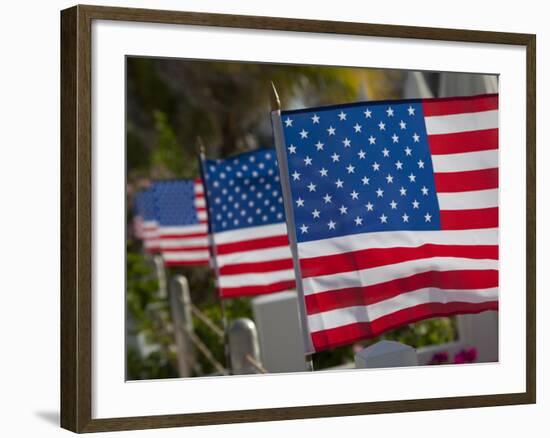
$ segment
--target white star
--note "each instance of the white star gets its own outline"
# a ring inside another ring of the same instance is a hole
[[[354,173],[354,171],[355,167],[350,164],[350,166],[349,164],[346,168],[348,172],[348,174]]]
[[[405,215],[404,213],[402,217],[403,221],[404,222],[409,222],[409,216],[405,213]]]
[[[361,149],[358,153],[359,160],[360,159],[364,159],[366,156],[366,152],[362,150]]]
[[[334,162],[335,162],[339,161],[339,157],[340,157],[338,154],[334,153],[333,154],[331,157],[333,161]]]
[[[320,169],[319,171],[322,177],[324,177],[328,175],[328,170],[324,168]]]
[[[351,145],[351,141],[346,137],[342,142],[344,145],[344,147],[350,147]]]
[[[308,166],[312,164],[312,159],[308,156],[306,156],[304,160],[305,165]]]
[[[376,138],[371,135],[368,139],[369,143],[369,144],[373,145],[371,144],[375,144],[376,140]]]
[[[393,143],[398,143],[399,139],[399,138],[395,133],[392,135],[392,139]]]
[[[332,196],[331,196],[328,194],[326,194],[323,198],[326,204],[327,203],[331,203],[332,201]]]
[[[387,223],[387,215],[386,217],[383,213],[380,217],[381,224],[382,223]]]
[[[301,129],[303,130],[300,133],[300,135],[302,139],[307,138],[308,138],[308,131],[305,131],[305,129]]]
[[[335,222],[331,220],[327,225],[328,225],[329,229],[335,229],[335,228],[336,223]]]
[[[322,141],[318,141],[315,145],[315,146],[317,150],[318,151],[323,150],[324,147],[324,143],[320,142]]]
[[[356,226],[362,225],[363,221],[363,219],[361,217],[357,216],[354,221],[355,221]]]
[[[413,137],[414,142],[419,142],[420,137],[419,136],[416,132],[415,134],[414,132]]]
[[[411,183],[412,182],[416,182],[416,177],[412,172],[408,177]]]
[[[320,210],[319,212],[316,208],[314,211],[312,211],[313,218],[319,218],[320,216]]]
[[[431,217],[432,217],[429,213],[425,213],[427,214],[423,217],[425,218],[425,222],[431,222]]]
[[[374,207],[372,203],[368,202],[365,206],[367,209],[367,211],[373,211],[373,207]]]
[[[380,130],[385,130],[385,125],[381,120],[378,125]]]
[[[294,173],[292,175],[294,181],[299,180],[300,180],[300,173],[299,173],[296,171],[294,171]]]
[[[353,198],[351,199],[356,199],[354,200],[358,199],[359,193],[354,190],[354,191],[350,193],[350,196]]]
[[[379,171],[380,166],[379,163],[375,162],[372,165],[374,171]]]
[[[307,226],[304,224],[302,224],[302,226],[300,228],[302,234],[307,233],[308,231],[308,226]]]
[[[338,116],[340,120],[341,121],[346,120],[347,114],[342,111],[338,114]]]
[[[312,192],[316,191],[316,185],[312,183],[311,183],[307,186],[310,192]]]
[[[298,198],[296,201],[296,203],[298,207],[302,207],[304,206],[304,202],[305,202],[302,198]]]
[[[424,168],[424,164],[426,164],[421,160],[420,159],[417,163],[419,168],[423,169]]]
[[[360,124],[356,123],[354,126],[354,129],[356,133],[357,133],[361,132],[362,126]]]
[[[415,115],[415,108],[414,108],[411,106],[409,106],[408,109],[408,113],[410,116]]]
[[[398,160],[395,164],[397,170],[402,170],[403,167],[403,163]]]
[[[387,110],[386,110],[388,117],[392,117],[394,114],[394,110],[390,107],[389,106]]]
[[[371,112],[368,108],[364,111],[365,117],[366,118],[371,118]]]
[[[338,179],[335,183],[337,187],[338,188],[342,188],[344,183],[342,180]]]
[[[390,203],[391,209],[397,209],[397,204],[393,199]]]
[[[368,185],[370,180],[368,177],[364,176],[362,179],[363,186],[364,185]]]
[[[402,130],[406,129],[406,124],[402,119],[399,123],[400,127]]]
[[[428,187],[427,189],[424,185],[421,189],[423,195],[426,196],[428,195],[428,190],[429,192]]]
[[[296,152],[296,148],[295,146],[291,144],[288,148],[290,154],[295,154]]]
[[[331,136],[331,135],[335,135],[335,130],[336,132],[335,127],[334,129],[331,125],[327,130],[328,131],[328,135]]]
[[[320,117],[316,114],[314,114],[311,118],[313,122],[313,124],[318,124],[320,119]]]
[[[393,176],[390,174],[389,173],[386,177],[387,183],[390,184],[388,183],[393,183]]]
[[[384,191],[381,189],[379,187],[376,191],[377,195],[377,197],[383,197],[383,195]]]
[[[348,208],[343,205],[339,208],[339,210],[341,215],[347,214],[347,212]]]
[[[413,208],[414,209],[418,209],[419,207],[419,203],[416,199],[412,202]]]
[[[407,191],[408,190],[403,187],[401,187],[400,190],[400,194],[401,196],[405,196]]]
[[[293,120],[287,117],[287,120],[286,118],[285,123],[286,127],[292,127]]]
[[[389,157],[389,150],[386,148],[385,147],[382,151],[384,157]]]
[[[408,156],[411,156],[412,150],[408,147],[406,147],[404,151],[406,152],[404,153]]]

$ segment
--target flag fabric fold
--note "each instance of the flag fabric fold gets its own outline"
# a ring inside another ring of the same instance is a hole
[[[202,160],[203,178],[206,190],[209,218],[209,228],[219,293],[224,298],[272,293],[295,288],[295,279],[285,220],[282,194],[275,149],[262,149],[221,160]]]
[[[311,351],[318,351],[377,336],[391,329],[426,318],[498,309],[498,95],[482,95],[469,97],[360,103],[272,113],[284,192],[289,199],[287,214],[300,274],[298,289],[302,296]]]
[[[155,203],[157,222],[158,246],[166,266],[203,265],[209,265],[209,253],[206,205],[204,195],[204,188],[201,180],[179,179],[175,180],[156,181],[152,187]]]

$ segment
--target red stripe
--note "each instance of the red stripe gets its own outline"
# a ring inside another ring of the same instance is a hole
[[[471,229],[494,228],[498,227],[499,215],[498,207],[494,207],[490,208],[465,210],[440,210],[441,230],[460,230]]]
[[[179,266],[202,266],[209,265],[209,260],[207,259],[202,260],[201,258],[201,260],[191,261],[165,261],[164,265],[168,267]]]
[[[494,245],[447,245],[426,244],[416,247],[373,248],[333,255],[314,257],[300,260],[300,265],[303,278],[355,271],[394,264],[408,261],[436,257],[460,257],[474,259],[498,259],[498,246]]]
[[[208,250],[209,247],[206,245],[202,245],[204,246],[183,247],[178,247],[162,248],[162,253],[182,252],[203,251]]]
[[[434,178],[437,193],[459,192],[466,191],[472,191],[498,188],[498,168],[492,168],[490,169],[486,169],[471,171],[455,172],[435,173]]]
[[[235,242],[217,245],[217,254],[220,255],[238,252],[261,249],[285,246],[289,244],[287,235],[280,235],[278,236],[272,236],[263,238],[246,240]]]
[[[207,238],[208,234],[204,232],[195,232],[197,233],[181,234],[165,234],[159,235],[160,240],[161,239],[183,239],[188,238],[203,237]]]
[[[477,151],[498,149],[498,128],[492,129],[443,134],[429,135],[428,140],[431,154],[436,155],[473,152]]]
[[[361,287],[347,288],[304,296],[308,315],[346,307],[370,305],[409,292],[425,288],[453,289],[458,290],[483,289],[497,287],[499,279],[497,270],[459,270],[455,271],[432,271],[420,273],[404,278],[397,279],[374,285]]]
[[[248,286],[225,288],[220,288],[220,293],[221,297],[226,298],[257,295],[279,292],[294,289],[295,287],[295,280],[288,280],[275,283],[269,285],[255,286]]]
[[[425,117],[445,115],[486,111],[498,109],[498,94],[489,94],[485,95],[466,97],[441,98],[431,99],[422,100],[423,108],[423,113]]]
[[[251,273],[270,272],[289,269],[293,269],[293,264],[292,259],[282,259],[280,260],[274,260],[262,262],[244,263],[223,266],[219,268],[219,275],[230,275]]]
[[[205,211],[207,210],[206,207],[196,207],[196,211],[199,212]]]
[[[498,310],[498,301],[489,301],[484,303],[462,303],[458,302],[448,303],[428,303],[405,309],[386,315],[371,322],[365,323],[357,323],[317,332],[311,334],[311,338],[314,346],[315,351],[319,351],[349,344],[361,340],[375,337],[385,332],[399,327],[403,325],[413,323],[424,319],[468,313],[479,313],[488,310]]]

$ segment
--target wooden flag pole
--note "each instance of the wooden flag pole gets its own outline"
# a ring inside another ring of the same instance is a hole
[[[218,287],[218,296],[220,303],[221,316],[224,335],[224,351],[226,362],[226,367],[231,375],[231,357],[228,336],[228,322],[226,309],[224,300],[221,296]],[[206,147],[200,136],[198,136],[197,141],[199,148],[199,153],[201,173],[203,178],[204,193],[207,207],[207,212],[209,203],[205,180],[206,172],[205,168],[206,152]],[[209,245],[211,253],[212,267],[214,270],[217,281],[219,278],[219,269],[217,265],[217,258],[216,247],[213,240],[212,234],[209,228],[208,237]]]
[[[293,260],[296,282],[296,287],[298,295],[300,321],[303,333],[305,347],[308,352],[305,356],[306,365],[308,371],[314,371],[312,356],[312,349],[311,340],[307,323],[307,317],[304,305],[304,296],[300,280],[301,276],[297,253],[297,244],[294,225],[292,220],[290,200],[290,188],[288,182],[288,176],[286,175],[287,164],[286,160],[283,131],[281,119],[281,101],[274,83],[271,80],[271,92],[270,96],[271,106],[271,115],[273,126],[275,140],[275,144],[277,153],[281,179],[281,185],[283,192],[288,196],[283,196],[286,216],[287,229]]]

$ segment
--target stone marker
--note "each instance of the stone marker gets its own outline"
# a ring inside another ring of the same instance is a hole
[[[410,346],[397,342],[383,340],[366,348],[355,354],[355,360],[356,368],[384,368],[393,367],[414,366],[418,365],[418,360],[416,350]]]
[[[257,373],[258,371],[247,359],[247,355],[255,361],[261,363],[259,342],[256,327],[253,321],[247,318],[239,318],[232,322],[228,330],[228,338],[232,373],[236,375]]]

